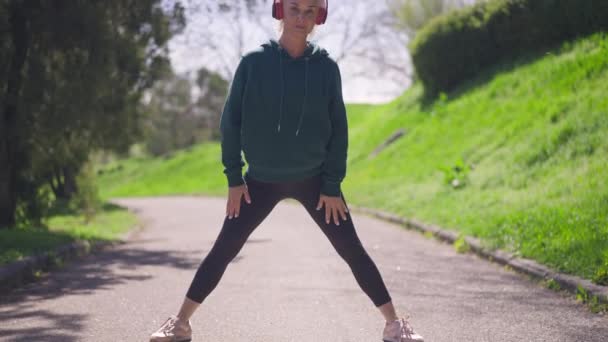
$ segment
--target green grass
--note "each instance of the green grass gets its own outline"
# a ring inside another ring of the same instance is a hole
[[[202,144],[187,150],[179,151],[167,158],[148,158],[144,157],[119,161],[108,165],[100,170],[100,194],[102,198],[130,196],[145,196],[171,194],[208,194],[220,196],[227,194],[226,181],[223,177],[221,161],[221,150],[219,144]]]
[[[47,227],[36,227],[18,228],[7,230],[0,230],[0,265],[37,253],[49,252],[60,246],[77,240],[98,241],[113,241],[137,223],[136,217],[125,209],[107,203],[93,220],[85,225],[83,217],[74,213],[64,212],[53,215],[45,223]]]
[[[350,143],[348,170],[343,189],[346,197],[351,203],[385,210],[478,237],[490,247],[504,249],[539,261],[561,271],[607,282],[608,256],[608,97],[605,92],[608,80],[608,39],[604,34],[594,36],[567,44],[540,59],[514,61],[489,72],[459,89],[431,103],[423,101],[421,86],[415,86],[390,103],[381,105],[348,105]],[[139,195],[198,194],[226,195],[226,182],[221,171],[219,144],[205,144],[167,159],[145,159],[121,161],[107,167],[101,179],[104,197]],[[369,153],[401,127],[407,134],[370,160]],[[455,179],[464,184],[456,188],[447,182]],[[453,172],[455,166],[465,167],[466,172]]]

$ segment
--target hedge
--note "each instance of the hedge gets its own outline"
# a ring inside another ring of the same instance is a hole
[[[472,78],[481,70],[502,60],[551,47],[558,43],[580,36],[608,29],[608,0],[491,0],[470,7],[443,15],[433,19],[419,31],[410,46],[414,66],[418,77],[424,85],[426,93],[433,96],[441,92],[451,90],[465,80]]]

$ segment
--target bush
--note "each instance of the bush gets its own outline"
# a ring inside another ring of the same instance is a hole
[[[71,209],[82,214],[85,219],[85,224],[92,220],[95,215],[100,209],[102,204],[99,195],[99,191],[97,186],[96,175],[92,163],[89,161],[83,165],[76,179],[78,187],[78,191],[70,201],[70,205]]]
[[[465,80],[473,77],[481,70],[502,60],[519,56],[531,52],[539,52],[556,44],[577,37],[608,29],[608,0],[492,0],[434,18],[417,34],[410,47],[413,62],[418,76],[424,85],[427,95],[436,96],[439,92],[451,90]]]
[[[459,159],[454,166],[440,166],[439,169],[443,173],[444,177],[444,183],[451,186],[455,189],[461,188],[465,186],[469,183],[469,174],[471,167],[465,164],[465,162],[461,159]]]

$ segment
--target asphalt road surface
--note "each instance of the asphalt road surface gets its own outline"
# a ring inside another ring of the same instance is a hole
[[[171,314],[175,314],[198,265],[212,245],[220,229],[225,209],[225,200],[221,198],[179,197],[117,199],[120,204],[136,209],[145,225],[128,243],[90,256],[51,273],[41,281],[24,286],[0,297],[0,341],[147,341],[149,335]],[[337,254],[302,206],[292,200],[282,201],[253,234],[227,270],[219,284],[192,318],[195,341],[264,342],[379,342],[384,321],[378,310],[359,288],[348,267]],[[380,270],[400,314],[410,314],[412,325],[430,342],[501,341],[608,342],[608,317],[593,314],[572,299],[545,289],[510,271],[472,255],[457,254],[451,247],[395,225],[354,213],[353,219],[360,238]]]

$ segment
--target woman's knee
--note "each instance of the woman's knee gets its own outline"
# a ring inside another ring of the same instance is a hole
[[[338,253],[342,258],[346,262],[350,265],[355,265],[365,263],[370,259],[370,257],[362,246],[357,244],[347,246],[337,246],[336,249]]]
[[[227,264],[233,260],[238,254],[242,248],[245,242],[245,239],[241,237],[223,237],[225,238],[218,239],[211,250],[206,258],[212,263],[221,265],[223,264]]]

